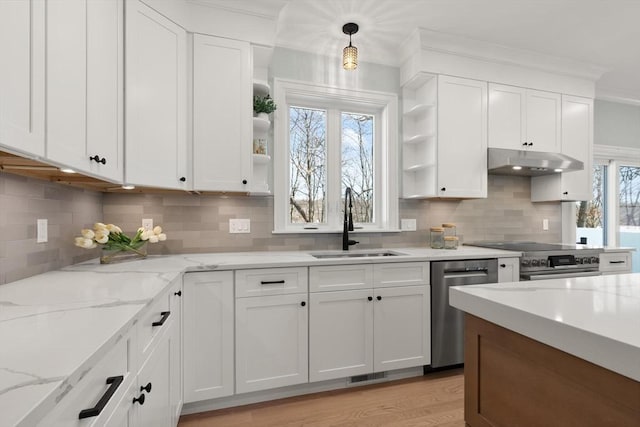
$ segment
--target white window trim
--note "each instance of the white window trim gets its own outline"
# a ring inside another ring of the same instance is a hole
[[[640,167],[640,149],[636,148],[619,146],[599,145],[593,145],[593,165],[607,165],[607,180],[608,186],[606,190],[607,197],[605,201],[608,218],[619,218],[618,200],[619,190],[619,185],[618,166],[635,166]],[[563,229],[563,242],[567,244],[573,244],[576,240],[575,227],[576,229],[576,208],[574,202],[562,203]],[[618,247],[620,242],[619,229],[619,225],[617,221],[606,221],[606,229],[607,241],[606,246],[611,247]]]
[[[274,233],[331,233],[342,232],[342,207],[338,200],[327,200],[327,224],[314,229],[304,229],[302,225],[292,225],[287,222],[288,202],[289,160],[289,118],[288,105],[306,99],[315,104],[352,104],[358,111],[375,113],[379,117],[375,125],[383,148],[376,159],[376,185],[380,186],[379,198],[376,202],[376,225],[363,225],[362,229],[355,232],[399,232],[398,196],[399,192],[398,163],[398,98],[396,94],[356,89],[348,89],[327,85],[283,79],[274,79],[274,101],[280,107],[274,113]],[[338,195],[330,186],[334,185],[329,181],[329,194]],[[327,162],[335,161],[335,153],[331,158],[328,152]]]

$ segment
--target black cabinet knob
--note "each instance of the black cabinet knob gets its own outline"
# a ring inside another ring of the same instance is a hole
[[[502,268],[506,268],[506,264],[500,264],[501,269]]]
[[[441,190],[442,191],[446,191],[446,187],[442,187]]]
[[[246,185],[248,181],[245,179],[243,181],[242,179],[242,184]]]
[[[533,144],[534,143],[530,142],[529,141],[528,146],[532,147],[530,146],[533,146]]]
[[[304,301],[302,301],[300,305],[303,307],[306,306],[306,302]]]
[[[145,394],[143,393],[137,398],[133,397],[133,402],[131,403],[139,403],[140,405],[144,405],[145,399]]]
[[[146,391],[148,393],[150,393],[152,389],[152,383],[150,382],[145,386],[141,386],[140,389],[141,392]]]
[[[521,145],[525,146],[528,146],[528,143],[526,141]]]
[[[376,298],[379,302],[382,298],[381,296],[377,296]]]
[[[182,176],[184,177],[180,177],[179,180],[179,181],[184,182],[186,182],[186,177]]]
[[[178,296],[179,298],[182,294],[181,290],[180,290],[176,292],[174,292],[174,295]]]
[[[100,163],[104,165],[106,164],[106,158],[103,157],[102,159],[98,156],[100,155],[95,155],[90,157],[89,158],[89,159],[94,161],[98,163]]]
[[[568,192],[566,191],[562,193],[564,194],[562,195],[568,195]]]
[[[370,296],[366,299],[368,299],[368,301],[372,301],[373,299],[374,298]]]

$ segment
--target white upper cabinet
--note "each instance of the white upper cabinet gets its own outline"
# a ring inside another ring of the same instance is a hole
[[[487,139],[487,82],[440,75],[436,76],[420,72],[416,77],[407,83],[403,88],[403,197],[408,198],[478,198],[487,196],[487,167],[486,163]]]
[[[1,0],[0,5],[0,147],[4,147],[29,156],[44,156],[45,149],[45,0]]]
[[[206,191],[248,191],[252,188],[251,173],[252,100],[251,61],[250,43],[196,34],[193,41],[194,46],[193,59],[193,141],[194,189]]]
[[[68,0],[47,2],[47,61],[46,88],[47,134],[46,155],[47,159],[85,173],[118,182],[122,182],[123,160],[123,71],[123,36],[123,1],[103,0]]]
[[[187,35],[184,29],[137,0],[126,1],[126,134],[126,156],[125,181],[129,184],[175,189],[190,189],[190,176],[188,172],[187,129]]]
[[[487,198],[487,82],[446,76],[439,76],[438,83],[438,134],[437,157],[438,178],[437,193],[438,197],[471,198]]]
[[[508,149],[559,152],[561,145],[561,98],[560,94],[489,83],[489,137],[488,146],[491,147]]]
[[[561,153],[584,162],[584,169],[580,171],[568,172],[552,175],[548,175],[537,177],[532,177],[531,184],[531,197],[533,202],[550,201],[570,201],[591,200],[593,196],[592,181],[593,121],[593,99],[566,95],[562,95],[562,146]]]

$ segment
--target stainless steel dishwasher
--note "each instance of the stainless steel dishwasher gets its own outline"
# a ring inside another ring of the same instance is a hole
[[[478,260],[440,261],[431,262],[431,368],[437,368],[460,364],[464,363],[464,312],[449,306],[449,287],[488,283],[494,283],[498,281],[498,264],[497,259],[480,259]]]

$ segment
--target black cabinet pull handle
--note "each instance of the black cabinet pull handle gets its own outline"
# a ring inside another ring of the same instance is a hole
[[[181,182],[185,182],[186,181],[186,177],[182,176],[184,177],[180,177],[179,179]]]
[[[140,389],[141,392],[146,391],[148,393],[150,393],[152,389],[152,383],[150,382],[145,386],[141,386]]]
[[[619,261],[609,261],[609,264],[623,264],[626,262],[622,260],[617,260]]]
[[[369,300],[367,301],[372,301],[373,299],[374,298],[370,296],[366,298]]]
[[[379,302],[382,298],[381,296],[377,296],[376,298]]]
[[[95,161],[104,165],[106,164],[106,158],[103,157],[102,160],[98,155],[94,155],[94,156],[89,157],[89,159]]]
[[[182,291],[180,290],[176,292],[174,292],[174,296],[175,295],[179,297],[182,295]]]
[[[277,280],[275,281],[260,281],[261,285],[279,284],[284,284],[285,282],[285,280]]]
[[[79,414],[79,419],[94,417],[100,414],[110,399],[124,380],[124,376],[120,375],[121,376],[108,377],[106,380],[106,384],[109,384],[109,387],[93,408],[81,410]]]
[[[242,179],[242,184],[246,185],[248,181],[245,179],[243,181]]]
[[[171,312],[169,311],[164,311],[162,312],[161,313],[162,317],[160,321],[153,322],[152,325],[153,327],[158,326],[162,326],[166,321],[170,315]]]
[[[306,306],[306,302],[304,301],[302,301],[301,304],[302,307]]]
[[[501,269],[502,268],[506,268],[506,264],[500,264]]]
[[[140,405],[144,405],[145,399],[145,394],[143,393],[137,398],[133,397],[133,402],[131,403],[139,403]]]

